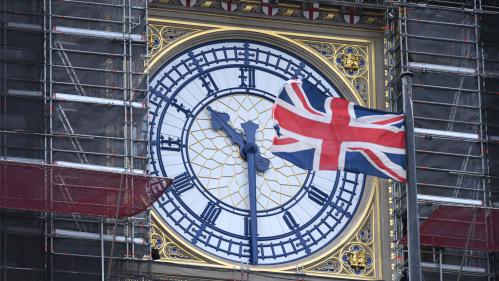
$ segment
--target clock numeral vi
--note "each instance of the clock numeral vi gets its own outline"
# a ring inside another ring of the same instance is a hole
[[[255,78],[255,69],[250,67],[241,67],[240,70],[240,75],[238,76],[240,79],[241,80],[240,87],[249,88],[254,88],[256,87]]]
[[[215,225],[215,221],[216,221],[221,212],[221,208],[217,207],[216,207],[215,203],[211,202],[209,202],[205,209],[203,211],[201,215],[201,217],[206,223]]]
[[[191,178],[187,172],[185,172],[175,177],[173,181],[172,186],[179,195],[193,188],[194,186],[193,181],[192,183]]]
[[[289,211],[286,211],[283,216],[283,218],[288,227],[292,230],[295,229],[299,227],[299,225],[296,221],[292,215]]]
[[[311,186],[308,192],[308,198],[310,199],[314,202],[320,205],[324,205],[328,196],[327,194],[318,188],[314,186]]]
[[[244,220],[244,234],[245,236],[249,236],[250,234],[250,227],[251,229],[250,223],[250,219],[249,217],[245,217]]]

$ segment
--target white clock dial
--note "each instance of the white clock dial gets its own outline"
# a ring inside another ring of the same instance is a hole
[[[310,172],[301,169],[273,155],[269,150],[274,134],[271,110],[275,96],[283,83],[288,79],[295,78],[306,80],[328,95],[339,96],[333,84],[314,68],[295,55],[262,43],[236,40],[199,45],[181,53],[161,67],[151,78],[150,113],[151,126],[150,133],[151,143],[150,148],[151,170],[153,174],[175,178],[173,184],[155,205],[155,209],[163,221],[188,243],[207,253],[235,263],[250,262],[256,265],[265,265],[289,263],[308,258],[331,244],[347,227],[358,208],[363,192],[365,175],[330,171]],[[269,160],[268,168],[256,171],[256,213],[254,222],[250,219],[252,210],[251,206],[248,164],[240,149],[224,130],[213,128],[213,115],[208,108],[228,118],[223,122],[246,142],[241,124],[250,121],[258,125],[255,137],[260,156]],[[252,229],[257,229],[257,235],[250,234]]]

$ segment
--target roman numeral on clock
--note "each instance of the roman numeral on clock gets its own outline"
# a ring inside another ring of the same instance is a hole
[[[215,223],[217,219],[221,212],[221,208],[216,206],[216,204],[212,202],[209,202],[208,204],[200,215],[203,221],[199,227],[200,228],[192,228],[191,230],[195,232],[194,236],[191,240],[192,243],[197,243],[201,238],[205,240],[206,236],[203,232],[207,225],[215,225]]]
[[[296,221],[292,215],[289,211],[286,211],[283,216],[283,218],[285,222],[289,228],[291,230],[295,229],[299,227],[299,225]]]
[[[256,87],[255,78],[255,69],[250,67],[241,67],[240,70],[240,75],[237,77],[241,79],[240,86],[240,87],[249,88],[254,88]]]
[[[206,89],[208,93],[208,95],[210,95],[215,92],[218,92],[219,90],[219,89],[215,81],[209,72],[200,76],[200,80],[202,81],[202,87]]]
[[[314,202],[320,205],[324,205],[328,197],[328,194],[327,194],[318,188],[312,185],[308,191],[308,198],[312,200]]]
[[[182,143],[180,138],[176,139],[174,139],[170,137],[166,138],[162,135],[160,137],[160,149],[162,150],[179,152],[184,145]]]
[[[201,215],[201,217],[206,223],[210,224],[215,225],[215,221],[216,221],[221,212],[221,208],[217,207],[214,202],[209,202],[208,204],[203,211]]]
[[[190,175],[186,172],[183,173],[175,177],[173,181],[172,186],[176,192],[180,195],[185,192],[193,188],[194,184],[191,179]]]

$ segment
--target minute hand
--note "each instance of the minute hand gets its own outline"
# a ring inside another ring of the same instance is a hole
[[[257,220],[256,187],[256,173],[255,169],[256,167],[255,158],[258,148],[255,143],[255,135],[258,125],[250,121],[245,122],[241,124],[241,125],[245,132],[247,142],[244,148],[247,155],[248,169],[249,200],[250,202],[250,264],[258,264],[258,243]]]

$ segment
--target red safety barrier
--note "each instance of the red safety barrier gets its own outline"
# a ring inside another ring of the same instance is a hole
[[[450,206],[439,206],[420,226],[421,245],[426,246],[479,250],[486,251],[499,251],[499,209],[495,209],[478,207]],[[405,236],[399,242],[407,244]]]
[[[170,179],[135,174],[100,171],[76,168],[63,167],[55,165],[35,164],[0,160],[0,208],[7,208],[40,211],[50,211],[54,212],[111,217],[130,217],[145,210],[157,200],[171,183]]]

